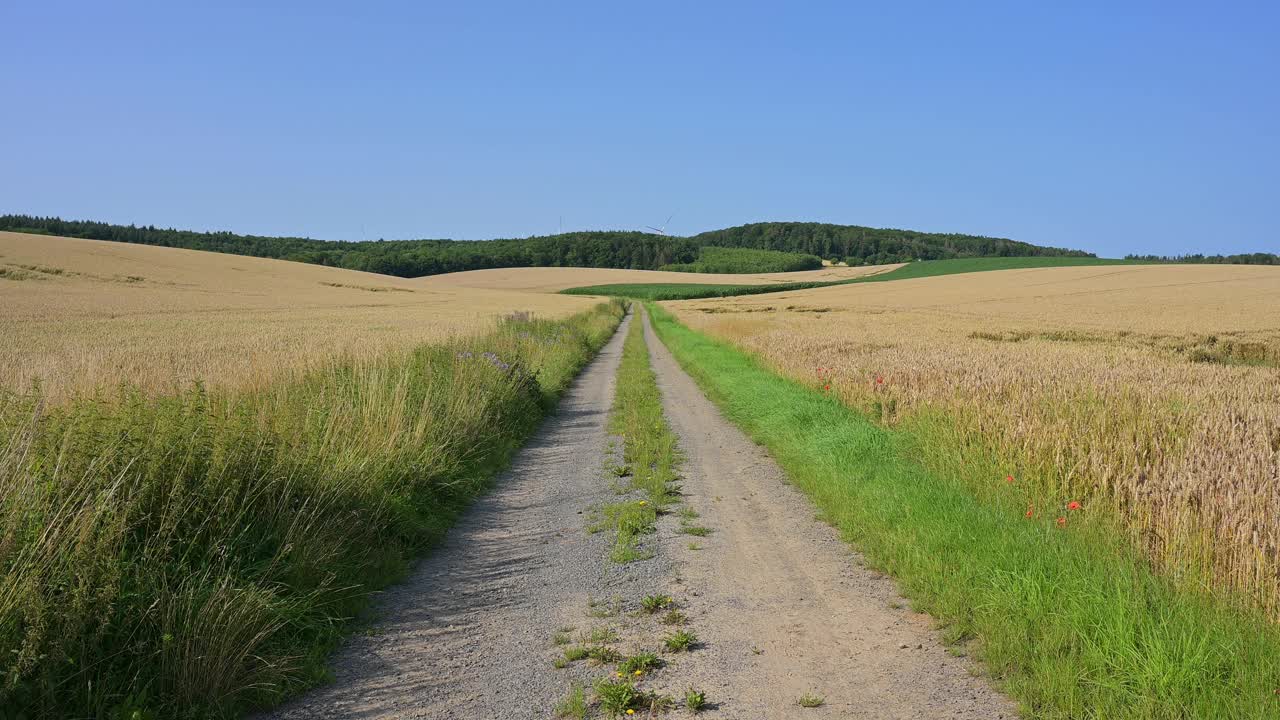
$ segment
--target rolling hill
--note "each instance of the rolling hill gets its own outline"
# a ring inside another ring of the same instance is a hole
[[[1044,247],[1007,239],[969,235],[796,222],[757,223],[685,237],[664,236],[632,231],[590,231],[529,238],[466,241],[450,240],[405,240],[360,242],[315,240],[307,238],[239,235],[227,232],[202,232],[19,215],[0,215],[0,230],[173,247],[296,261],[403,277],[415,277],[470,270],[511,267],[588,267],[656,270],[664,266],[697,263],[701,247],[743,248],[815,255],[856,265],[882,265],[914,260],[1003,256],[1090,256],[1081,251]]]

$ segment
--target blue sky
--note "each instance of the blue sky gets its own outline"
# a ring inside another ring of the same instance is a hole
[[[333,239],[524,236],[566,229],[635,228],[674,217],[669,230],[682,234],[761,220],[806,220],[985,234],[1090,250],[1100,254],[1280,251],[1280,11],[1274,3],[1085,2],[793,3],[450,3],[410,2],[204,3],[11,1],[0,7],[0,92],[7,101],[0,115],[0,211]]]

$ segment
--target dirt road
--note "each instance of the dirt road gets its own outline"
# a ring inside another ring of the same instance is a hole
[[[667,667],[646,680],[646,688],[679,697],[689,685],[705,689],[714,705],[704,716],[723,718],[1014,718],[1014,706],[969,671],[969,662],[946,654],[926,618],[902,608],[891,581],[866,569],[830,528],[816,521],[809,501],[788,486],[772,459],[719,415],[646,326],[646,333],[666,412],[686,454],[684,492],[713,534],[698,539],[678,533],[669,515],[645,544],[654,558],[624,565],[609,563],[610,533],[587,533],[592,510],[619,497],[604,468],[613,459],[607,421],[622,344],[630,318],[574,384],[559,408],[499,480],[493,492],[475,504],[440,547],[403,584],[385,592],[377,603],[380,620],[352,639],[332,660],[334,681],[264,717],[282,720],[309,718],[549,718],[573,679],[587,684],[606,670],[580,662],[558,669],[551,665],[564,652],[551,638],[605,629],[615,633],[613,644],[627,652],[653,648],[655,621],[635,614],[640,597],[660,591],[675,597],[701,642],[695,651],[669,657]],[[822,707],[802,710],[796,700],[806,692],[825,699]]]
[[[407,581],[384,592],[376,603],[380,619],[366,632],[355,636],[332,658],[333,682],[303,696],[265,717],[286,720],[326,718],[438,718],[479,719],[547,717],[568,683],[546,660],[546,648],[567,611],[583,608],[587,593],[615,581],[616,570],[607,567],[608,538],[584,533],[584,509],[615,497],[601,475],[607,442],[606,424],[628,319],[571,387],[558,408],[498,480],[493,491],[473,505],[440,546],[413,573]],[[666,567],[654,566],[652,573],[666,573]]]
[[[671,584],[672,594],[682,599],[704,643],[696,667],[684,668],[715,697],[725,699],[720,712],[708,716],[747,718],[835,717],[848,718],[1014,718],[1017,706],[968,671],[972,664],[945,652],[928,616],[907,610],[889,578],[866,568],[832,528],[816,520],[813,505],[792,487],[770,456],[721,416],[647,326],[646,335],[666,414],[688,458],[683,468],[686,500],[716,532],[700,541],[701,550],[672,546],[683,582]],[[805,693],[824,698],[823,707],[802,711],[796,701]]]

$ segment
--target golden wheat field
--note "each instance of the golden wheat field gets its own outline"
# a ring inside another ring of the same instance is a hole
[[[2,232],[0,240],[0,387],[23,391],[38,381],[50,397],[126,382],[161,393],[197,380],[224,386],[253,384],[339,357],[371,357],[445,337],[487,331],[499,315],[528,310],[542,317],[564,317],[598,303],[592,298],[435,285],[426,282],[299,263],[179,249]]]
[[[1057,513],[1069,501],[1082,501],[1087,511],[1112,514],[1160,567],[1191,584],[1233,587],[1275,617],[1280,617],[1280,323],[1280,267],[1164,265],[1049,268],[978,273],[758,296],[666,303],[683,322],[754,351],[780,372],[829,390],[847,404],[878,415],[884,423],[925,428],[935,440],[928,462],[955,467],[959,462],[1015,475],[1048,503],[1035,512]]]

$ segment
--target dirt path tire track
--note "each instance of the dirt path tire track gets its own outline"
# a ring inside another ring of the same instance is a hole
[[[680,566],[681,582],[671,584],[671,594],[681,599],[704,646],[686,669],[689,683],[705,688],[722,706],[707,717],[744,718],[838,717],[845,718],[1016,718],[1016,705],[970,672],[973,663],[946,653],[928,616],[909,611],[888,577],[867,569],[831,527],[819,522],[808,499],[785,482],[785,475],[770,456],[719,413],[653,332],[645,316],[645,331],[666,414],[687,457],[683,470],[686,501],[702,515],[699,523],[715,529],[713,535],[698,539],[699,551],[674,543],[670,550]],[[806,692],[825,697],[824,707],[802,710],[796,700]]]
[[[331,660],[334,680],[261,717],[276,720],[411,718],[490,720],[501,718],[547,718],[564,693],[569,677],[549,666],[548,647],[552,633],[568,617],[581,617],[588,592],[633,592],[626,584],[660,582],[635,571],[623,573],[606,566],[610,539],[606,535],[584,533],[584,509],[616,497],[601,475],[608,440],[607,422],[623,340],[633,316],[629,314],[610,341],[573,383],[553,416],[547,419],[488,495],[476,501],[433,554],[420,563],[408,580],[383,592],[375,604],[379,618],[368,632],[354,635]],[[666,574],[670,567],[656,562],[648,572]]]
[[[590,509],[618,499],[602,468],[609,439],[607,424],[623,342],[631,314],[490,492],[471,507],[437,550],[405,582],[382,593],[375,605],[379,618],[367,632],[353,636],[331,660],[335,680],[261,717],[270,720],[424,718],[479,720],[549,717],[571,680],[590,681],[604,670],[582,666],[553,670],[550,638],[558,627],[626,623],[623,619],[587,620],[587,597],[624,599],[629,612],[640,597],[664,587],[679,600],[702,644],[654,677],[651,688],[678,696],[689,686],[705,689],[717,707],[703,716],[725,718],[1015,718],[1015,706],[942,649],[927,617],[894,607],[900,600],[890,579],[864,568],[832,529],[814,520],[810,502],[789,486],[773,460],[719,414],[646,325],[646,338],[667,416],[686,454],[683,488],[713,535],[693,539],[662,523],[650,542],[660,550],[654,559],[620,566],[609,562],[610,533],[586,534]],[[826,697],[825,707],[801,710],[795,702],[805,691]]]

